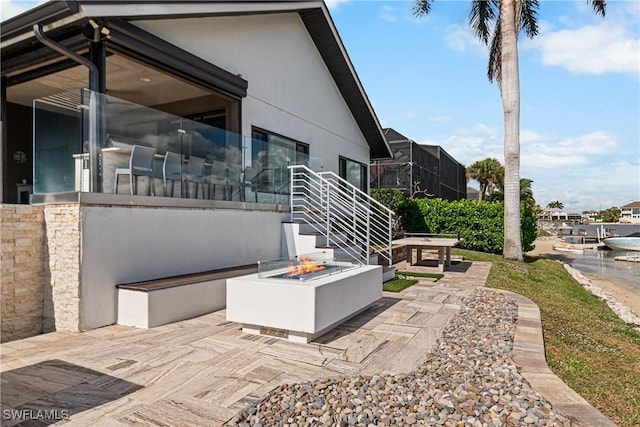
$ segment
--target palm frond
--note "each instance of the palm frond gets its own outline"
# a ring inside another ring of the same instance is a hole
[[[416,1],[413,7],[413,14],[416,16],[425,15],[429,13],[431,9],[431,4],[433,0],[416,0]]]
[[[501,80],[501,45],[500,20],[499,17],[495,26],[489,50],[489,59],[487,72],[487,76],[490,82],[497,81],[499,84]]]
[[[539,8],[539,0],[521,0],[517,2],[519,5],[519,12],[517,15],[518,22],[516,27],[519,31],[523,29],[529,38],[532,38],[538,34],[537,16]]]
[[[604,17],[605,16],[606,8],[606,0],[589,0],[593,9],[595,13],[600,15]]]
[[[470,25],[474,33],[485,45],[489,45],[489,40],[492,26],[494,23],[498,14],[496,10],[499,10],[499,0],[473,0],[469,20]]]

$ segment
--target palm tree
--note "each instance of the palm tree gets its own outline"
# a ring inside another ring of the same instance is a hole
[[[478,200],[483,201],[486,193],[492,194],[497,183],[498,183],[503,179],[504,169],[498,160],[494,158],[488,158],[483,160],[475,162],[466,169],[466,174],[467,178],[476,179],[479,183],[479,189]]]
[[[503,106],[504,124],[505,183],[504,190],[505,203],[504,220],[504,246],[503,255],[505,259],[523,260],[520,226],[519,176],[520,160],[519,124],[520,108],[519,72],[517,42],[518,33],[522,30],[531,38],[538,34],[537,15],[539,7],[539,0],[472,0],[469,22],[476,36],[489,47],[488,77],[490,81],[496,80],[499,84]],[[433,0],[416,0],[413,9],[415,15],[429,14]],[[606,0],[587,0],[596,14],[605,15]]]
[[[555,200],[557,201],[553,201],[547,204],[547,208],[553,208],[564,209],[564,206],[562,202]]]
[[[533,195],[533,191],[531,187],[533,180],[525,178],[520,178],[520,201],[528,206],[533,208],[535,205],[535,200]],[[490,196],[490,201],[500,200],[504,200],[504,195],[503,186],[504,184],[500,182],[496,184],[497,189]]]

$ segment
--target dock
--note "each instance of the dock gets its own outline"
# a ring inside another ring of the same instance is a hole
[[[634,255],[618,256],[614,257],[614,260],[619,261],[631,262],[640,263],[640,254],[636,255]]]

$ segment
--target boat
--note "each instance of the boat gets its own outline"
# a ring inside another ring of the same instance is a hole
[[[553,244],[553,249],[557,251],[568,252],[579,253],[583,253],[584,249],[581,247],[577,245],[568,243],[555,243],[557,244]]]
[[[603,243],[613,250],[626,251],[640,251],[640,232],[636,232],[627,236],[621,237],[611,237],[603,239]]]

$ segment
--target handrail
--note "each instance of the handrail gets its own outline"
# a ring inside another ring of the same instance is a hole
[[[332,172],[317,173],[302,165],[289,166],[290,172],[290,188],[291,220],[304,222],[320,233],[325,236],[327,246],[332,245],[362,264],[369,264],[371,249],[386,246],[385,250],[377,252],[388,264],[392,265],[391,246],[391,232],[393,212],[367,194]]]
[[[378,201],[373,198],[368,194],[359,189],[352,184],[347,181],[333,172],[329,171],[317,173],[321,176],[327,175],[331,175],[335,179],[337,179],[340,183],[345,184],[349,186],[358,193],[359,193],[366,199],[371,201],[380,208],[384,211],[394,215],[393,211]]]

